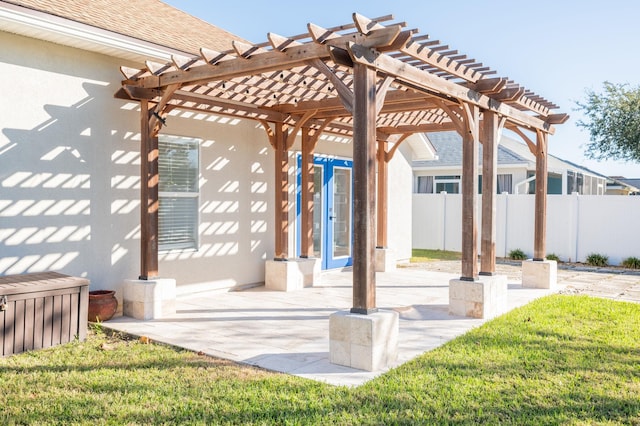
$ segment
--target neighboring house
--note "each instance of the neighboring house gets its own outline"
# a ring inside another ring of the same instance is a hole
[[[124,280],[138,278],[140,258],[140,105],[113,97],[121,87],[120,65],[142,68],[145,60],[167,62],[173,54],[189,55],[204,47],[225,52],[235,36],[156,0],[97,0],[89,2],[74,0],[0,1],[0,93],[0,275],[54,270],[91,279],[91,289],[120,289]],[[265,261],[274,257],[274,155],[264,128],[255,121],[216,114],[193,113],[173,110],[160,134],[160,200],[159,275],[176,279],[179,293],[214,288],[227,288],[265,282]],[[389,223],[389,244],[399,260],[411,257],[411,214],[412,160],[430,155],[429,146],[417,135],[401,146],[390,162]],[[318,211],[318,241],[326,241],[326,221],[333,206],[328,200],[350,201],[352,144],[349,138],[324,135],[317,145],[318,199],[326,200]],[[296,142],[289,157],[290,257],[296,257],[296,165],[300,141]],[[339,256],[347,265],[350,254],[350,218],[347,214],[339,253],[329,253],[329,247],[316,247],[320,257]]]
[[[607,189],[606,193],[613,195],[640,195],[640,178],[635,179],[631,179],[625,178],[621,176],[612,176],[607,184]]]
[[[427,133],[428,138],[435,150],[436,159],[413,162],[414,180],[414,193],[461,193],[460,183],[462,166],[462,137],[456,132]],[[497,193],[535,194],[535,157],[524,143],[503,134],[498,149]],[[553,156],[548,156],[548,194],[570,194],[576,192],[585,195],[604,195],[606,189],[607,177]],[[479,147],[479,165],[482,160],[482,145]],[[479,193],[482,183],[482,177],[480,174],[479,185]]]

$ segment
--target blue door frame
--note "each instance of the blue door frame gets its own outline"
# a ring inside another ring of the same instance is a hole
[[[320,235],[321,247],[320,253],[322,269],[333,269],[352,265],[352,220],[353,216],[352,197],[352,161],[348,160],[314,156],[314,165],[321,167],[322,175],[321,204],[313,207],[322,209],[320,222],[321,226],[321,231]],[[296,183],[296,215],[297,219],[296,224],[297,233],[296,244],[296,254],[300,256],[301,236],[301,156],[297,155]],[[340,178],[344,179],[348,174],[349,182],[346,194],[336,194],[337,178],[335,170],[339,170]],[[344,223],[346,219],[337,217],[336,208],[341,203],[349,203],[346,207],[348,211],[348,223]],[[343,238],[337,242],[334,233],[340,231]],[[341,251],[348,254],[333,256]],[[338,247],[339,243],[343,246]],[[340,230],[335,228],[339,226]]]

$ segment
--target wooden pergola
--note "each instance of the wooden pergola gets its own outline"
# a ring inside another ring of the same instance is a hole
[[[565,122],[569,116],[552,112],[557,106],[478,62],[393,20],[392,16],[370,19],[354,13],[352,23],[331,28],[308,24],[308,32],[288,38],[270,32],[266,43],[253,45],[234,41],[231,51],[219,52],[201,48],[198,56],[173,56],[171,63],[161,64],[147,62],[144,69],[120,68],[125,77],[117,97],[141,102],[142,199],[141,279],[156,278],[158,271],[158,134],[168,113],[174,108],[226,115],[260,121],[275,152],[275,259],[285,261],[288,256],[288,151],[299,133],[302,141],[302,257],[312,256],[313,180],[313,153],[321,132],[353,137],[354,206],[353,243],[353,313],[369,313],[376,310],[374,256],[376,247],[387,246],[387,165],[403,140],[413,133],[455,130],[463,136],[462,206],[462,280],[476,281],[479,274],[493,275],[495,271],[495,207],[497,148],[500,132],[505,127],[521,136],[537,159],[534,260],[544,260],[545,247],[548,135],[555,133],[553,125]],[[483,144],[482,176],[481,267],[477,266],[477,231],[476,216],[479,142]]]

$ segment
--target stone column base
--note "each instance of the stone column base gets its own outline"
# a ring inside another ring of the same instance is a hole
[[[399,314],[394,311],[381,311],[367,315],[355,314],[345,311],[339,311],[330,315],[330,363],[368,371],[377,371],[391,365],[397,358],[398,350]]]
[[[522,262],[522,287],[546,289],[556,289],[557,285],[557,262],[553,260],[536,261],[532,260],[527,260]]]
[[[123,315],[131,317],[141,320],[149,320],[163,318],[175,314],[176,310],[176,283],[175,279],[167,278],[159,278],[150,280],[125,280],[123,287]]]
[[[284,291],[290,291],[299,290],[305,287],[312,287],[314,283],[319,281],[321,269],[321,264],[320,259],[314,258],[297,258],[284,261],[267,260],[265,267],[265,286],[267,290]]]
[[[392,249],[386,248],[375,248],[375,272],[385,272],[392,271],[396,269],[396,260],[395,253]]]
[[[501,315],[507,311],[507,277],[503,275],[496,275],[492,276],[481,276],[477,281],[467,281],[456,279],[450,280],[449,285],[449,313],[467,317],[488,319]]]

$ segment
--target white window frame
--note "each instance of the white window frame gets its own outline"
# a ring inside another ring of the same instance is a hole
[[[193,242],[161,243],[162,237],[158,234],[158,240],[159,244],[158,249],[159,252],[168,252],[174,250],[190,250],[197,251],[200,245],[199,225],[200,223],[200,187],[199,183],[200,175],[201,163],[200,147],[202,140],[198,138],[164,134],[159,136],[159,145],[164,141],[170,140],[173,143],[196,143],[197,165],[197,171],[198,181],[195,192],[185,191],[174,192],[162,191],[158,192],[159,203],[161,204],[163,198],[184,198],[195,199],[195,210],[194,237]],[[159,226],[158,232],[161,233],[161,227]],[[161,174],[158,179],[163,179]]]
[[[437,185],[440,184],[447,184],[454,183],[458,185],[458,192],[456,193],[460,194],[461,192],[461,176],[455,175],[456,177],[451,178],[447,177],[445,177],[449,175],[444,175],[446,176],[434,176],[434,193],[448,192],[446,191],[442,191],[438,192],[437,189]]]

